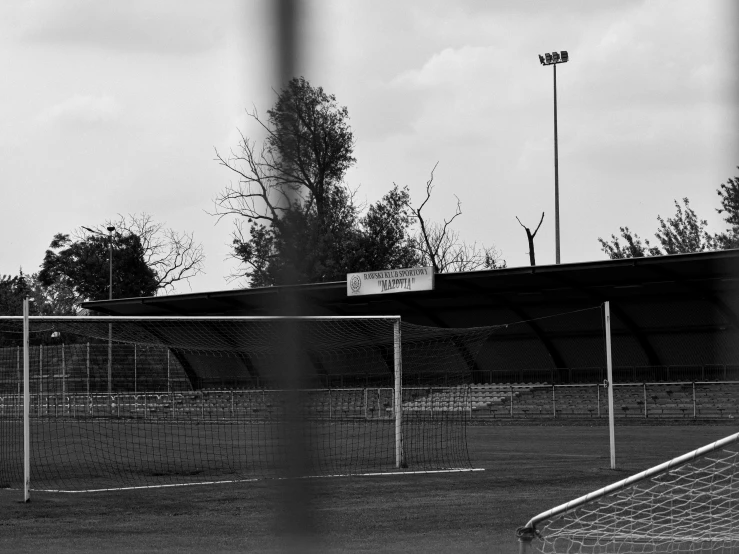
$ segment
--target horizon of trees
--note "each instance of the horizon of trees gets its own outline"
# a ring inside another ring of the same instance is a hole
[[[658,227],[655,234],[658,244],[654,245],[631,230],[628,226],[620,227],[620,236],[612,234],[610,241],[597,237],[602,249],[611,259],[617,259],[665,255],[706,251],[730,249],[739,247],[739,177],[734,177],[721,184],[717,190],[721,207],[716,209],[718,214],[723,214],[725,223],[729,227],[724,231],[712,234],[707,231],[708,221],[700,218],[691,207],[688,197],[682,198],[682,206],[677,200],[673,200],[676,210],[675,215],[665,219],[661,215],[657,215]]]

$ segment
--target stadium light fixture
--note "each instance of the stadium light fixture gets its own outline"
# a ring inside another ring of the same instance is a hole
[[[554,146],[555,186],[555,232],[556,264],[560,264],[560,234],[559,211],[559,193],[558,170],[558,144],[557,121],[557,105],[556,82],[556,65],[560,63],[565,63],[569,61],[569,56],[567,51],[561,51],[561,53],[555,51],[551,53],[545,53],[544,56],[538,55],[541,64],[546,66],[553,65],[554,85]]]

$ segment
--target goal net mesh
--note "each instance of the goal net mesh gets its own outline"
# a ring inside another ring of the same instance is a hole
[[[31,489],[70,491],[244,480],[282,476],[287,462],[286,423],[299,422],[304,443],[306,475],[341,475],[396,471],[430,471],[471,468],[465,430],[470,411],[469,388],[478,350],[494,328],[440,329],[402,323],[402,464],[397,468],[394,381],[394,322],[391,318],[311,319],[147,319],[79,318],[30,318]],[[23,375],[22,318],[0,318],[0,486],[16,488],[22,485]],[[299,365],[297,390],[285,390],[281,352],[296,348]],[[282,339],[287,323],[298,329],[299,345],[286,344]]]
[[[544,553],[676,553],[739,553],[739,435],[735,435],[731,441],[721,447],[693,457],[690,461],[680,464],[678,458],[666,465],[665,469],[606,495],[536,524],[537,532],[531,546]]]

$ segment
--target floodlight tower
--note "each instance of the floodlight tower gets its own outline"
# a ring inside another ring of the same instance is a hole
[[[545,65],[553,65],[554,85],[554,157],[555,179],[555,231],[556,253],[556,264],[560,264],[560,235],[559,212],[559,194],[558,171],[558,146],[557,123],[557,103],[556,80],[556,65],[560,63],[566,63],[569,59],[568,51],[561,51],[561,54],[555,51],[551,53],[547,53],[543,56],[539,55],[540,64]]]

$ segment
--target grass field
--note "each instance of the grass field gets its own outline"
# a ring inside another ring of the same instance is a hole
[[[518,552],[515,530],[541,511],[737,431],[735,425],[646,426],[638,425],[617,427],[616,443],[618,471],[609,470],[608,432],[605,426],[516,425],[470,426],[468,436],[473,465],[486,471],[470,473],[314,479],[291,482],[270,480],[253,483],[77,494],[35,493],[30,504],[22,504],[20,491],[0,490],[0,552],[310,552]],[[309,494],[310,516],[305,533],[297,534],[293,508],[299,494]]]

